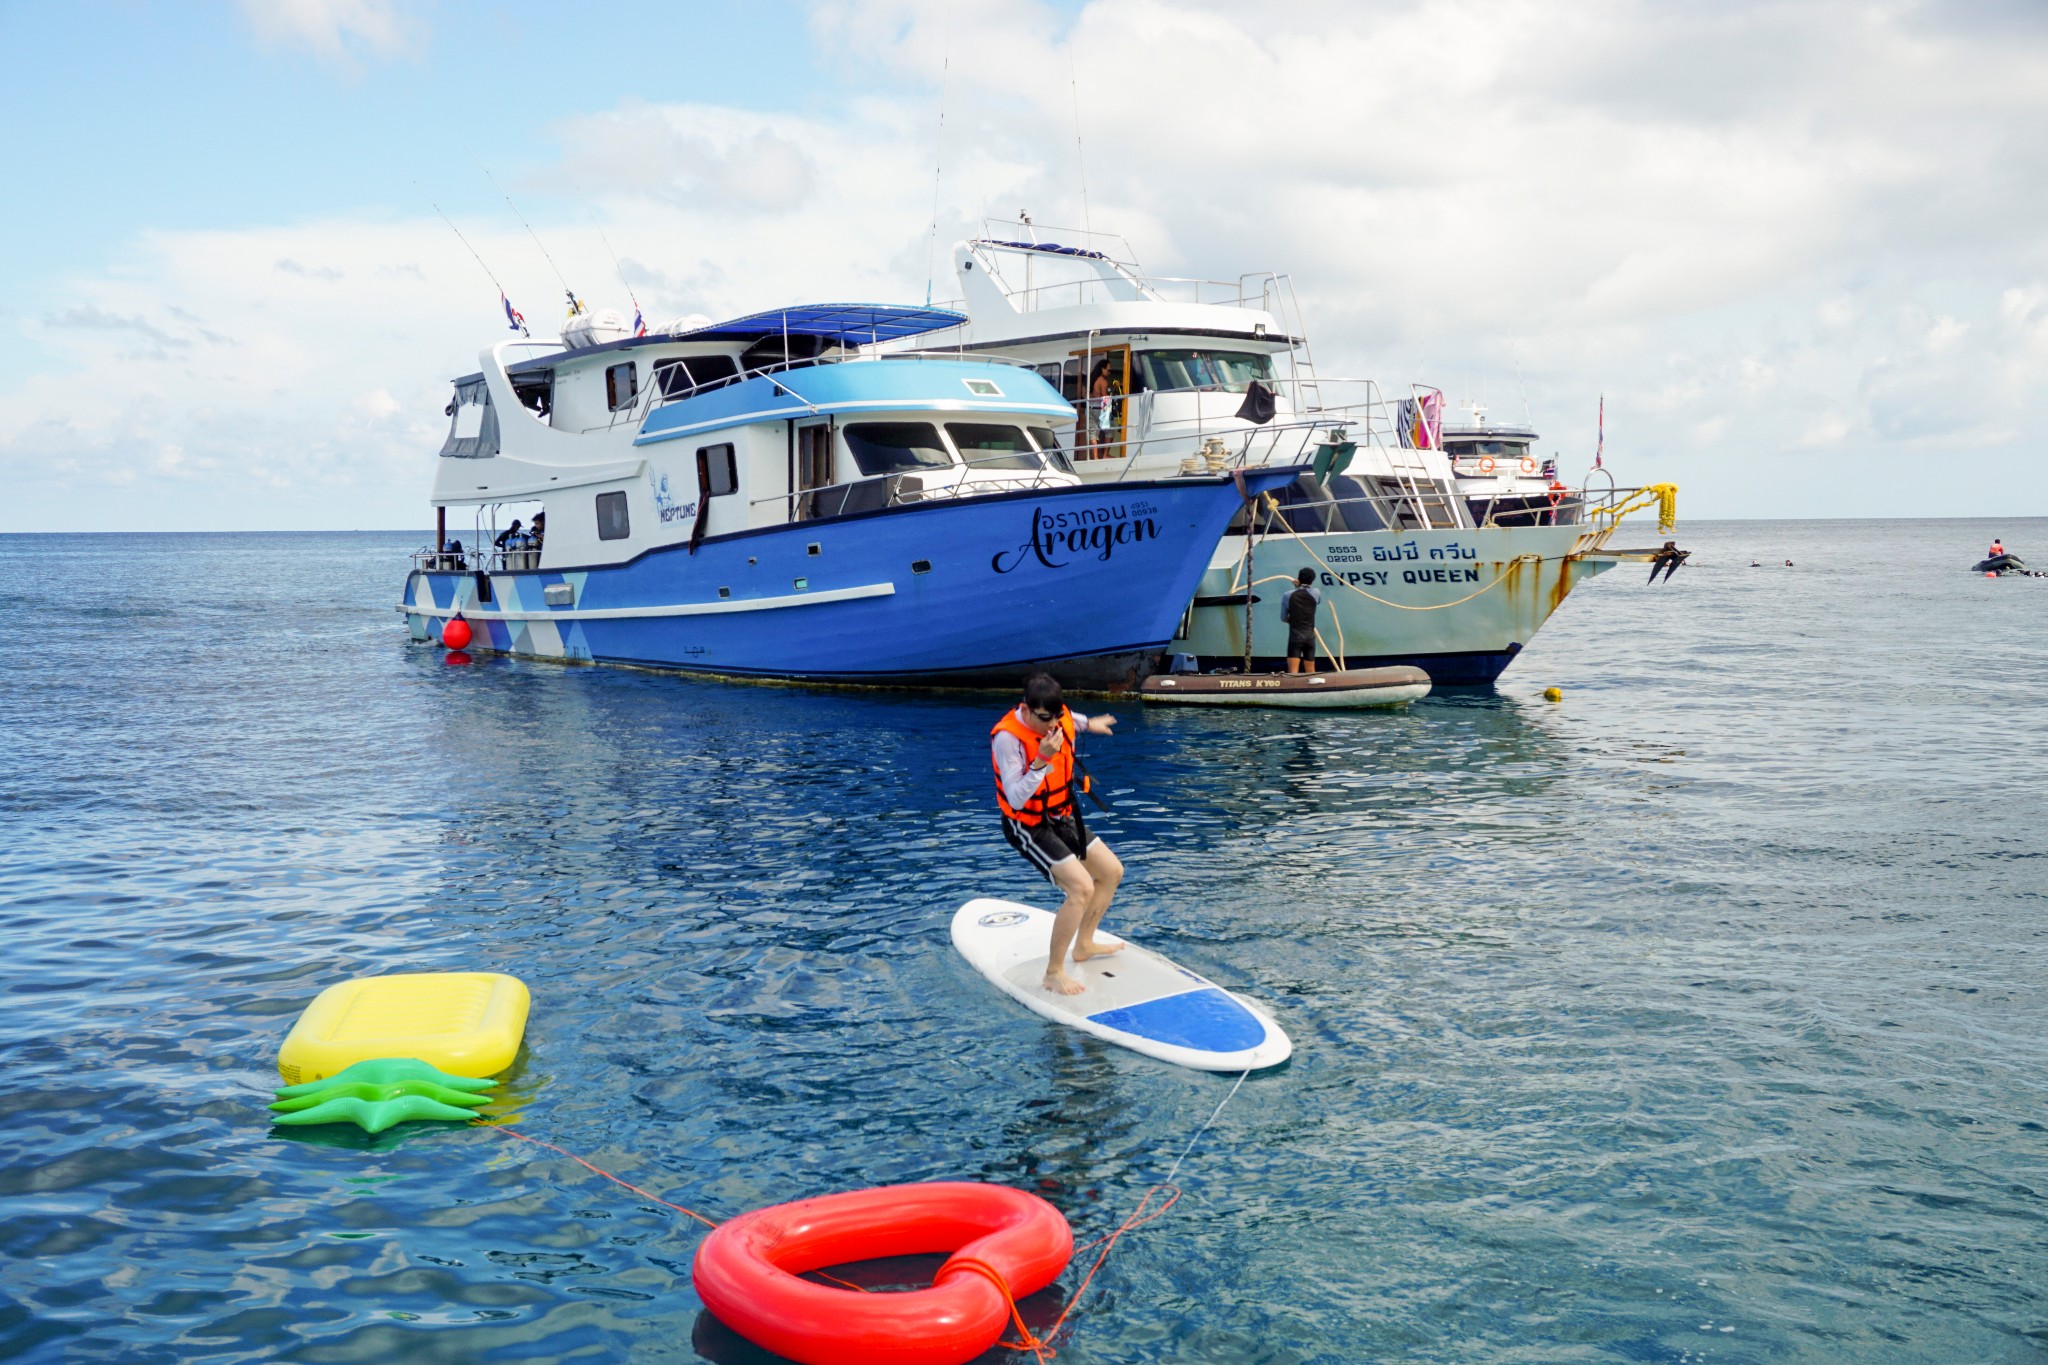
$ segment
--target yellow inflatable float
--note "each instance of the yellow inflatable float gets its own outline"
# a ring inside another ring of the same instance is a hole
[[[455,1077],[482,1078],[493,1076],[511,1066],[521,1045],[531,1000],[525,983],[511,976],[495,973],[412,973],[365,978],[337,984],[321,992],[296,1022],[280,1051],[277,1068],[288,1086],[331,1078],[357,1062],[410,1057]]]

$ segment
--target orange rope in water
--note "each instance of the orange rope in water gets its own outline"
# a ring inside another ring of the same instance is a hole
[[[556,1145],[517,1131],[506,1126],[479,1121],[476,1126],[487,1127],[511,1137],[554,1151],[592,1172],[656,1203],[684,1214],[714,1230],[719,1224],[696,1211],[663,1199],[619,1177]],[[811,1272],[837,1285],[862,1292],[870,1292],[864,1287],[838,1278],[821,1271]]]
[[[661,1198],[619,1177],[556,1145],[525,1134],[506,1126],[480,1122],[478,1125],[553,1151],[575,1162],[586,1169],[658,1204],[684,1214],[710,1228],[717,1228],[716,1222],[693,1210]]]
[[[1026,1325],[1006,1279],[995,1268],[975,1257],[954,1256],[941,1270],[964,1269],[987,1278],[1001,1293],[1019,1339],[999,1341],[999,1345],[1012,1350],[1029,1351],[1044,1365],[1056,1355],[1052,1344],[1121,1237],[1164,1216],[1182,1196],[1181,1188],[1170,1183],[1194,1147],[1250,1075],[1249,1071],[1240,1074],[1236,1083],[1193,1136],[1169,1170],[1166,1180],[1149,1188],[1129,1215],[1112,1231],[1075,1248],[1077,1254],[1099,1246],[1100,1250],[1052,1326],[1041,1336],[1034,1335]],[[626,1189],[715,1229],[719,1224],[696,1211],[664,1199],[625,1180],[556,1145],[504,1126],[479,1120],[475,1124],[549,1150]],[[848,1289],[870,1292],[864,1287],[818,1271],[820,1277]],[[1152,1200],[1167,1191],[1165,1201],[1152,1209]]]

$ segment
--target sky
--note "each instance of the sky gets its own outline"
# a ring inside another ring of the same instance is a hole
[[[0,234],[0,531],[422,528],[449,387],[504,330],[499,285],[540,333],[560,326],[564,278],[589,303],[660,322],[810,301],[950,299],[947,247],[989,219],[1121,233],[1150,273],[1219,280],[1270,269],[1290,275],[1320,373],[1433,385],[1501,421],[1529,421],[1571,476],[1590,464],[1603,398],[1607,463],[1622,483],[1676,482],[1685,517],[2012,516],[2048,514],[2048,7],[2037,0],[1655,3],[1626,0],[1291,0],[1283,5],[1147,0],[548,5],[327,0],[0,1],[0,109],[11,129]]]

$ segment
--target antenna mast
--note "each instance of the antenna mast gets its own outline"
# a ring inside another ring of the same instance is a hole
[[[927,307],[931,306],[935,271],[937,217],[939,210],[942,173],[943,139],[947,84],[950,62],[950,25],[952,8],[949,4],[946,13],[946,20],[938,117],[934,155],[934,193],[928,250]]]
[[[1084,212],[1084,229],[1092,240],[1092,227],[1086,183],[1085,160],[1082,137],[1082,129],[1078,93],[1078,61],[1070,34],[1069,44],[1071,89],[1076,136],[1077,158],[1080,175],[1080,186]]]

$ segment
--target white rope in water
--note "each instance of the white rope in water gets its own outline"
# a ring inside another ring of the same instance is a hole
[[[1209,1117],[1195,1132],[1160,1183],[1164,1185],[1172,1185],[1175,1176],[1200,1139],[1217,1119],[1251,1073],[1248,1069],[1241,1073],[1237,1080]]]

